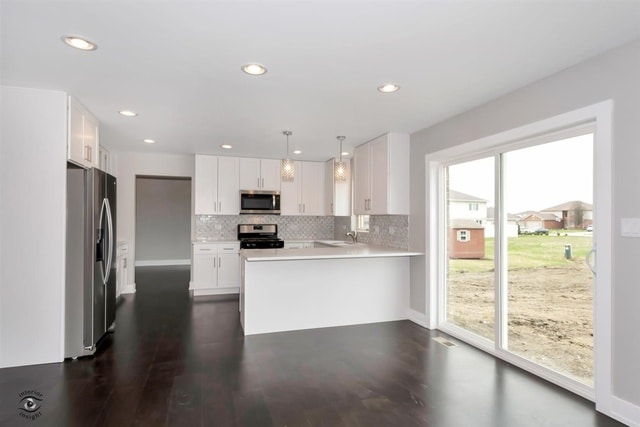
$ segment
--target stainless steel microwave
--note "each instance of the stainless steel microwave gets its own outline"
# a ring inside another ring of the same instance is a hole
[[[273,215],[280,215],[280,192],[274,191],[258,191],[240,190],[240,214],[250,214]]]

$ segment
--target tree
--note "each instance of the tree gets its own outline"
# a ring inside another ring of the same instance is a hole
[[[583,228],[583,224],[585,213],[585,207],[582,201],[575,201],[572,207],[573,224],[575,228]]]

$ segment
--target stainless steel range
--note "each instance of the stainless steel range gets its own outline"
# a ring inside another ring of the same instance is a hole
[[[277,224],[238,224],[238,231],[237,235],[241,249],[263,249],[284,248],[284,241],[277,237]]]

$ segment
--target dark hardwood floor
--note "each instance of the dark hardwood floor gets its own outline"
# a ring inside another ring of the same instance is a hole
[[[238,298],[188,297],[188,268],[137,268],[137,294],[125,296],[118,308],[115,333],[108,335],[96,356],[63,363],[0,369],[0,424],[4,426],[133,426],[402,426],[614,426],[622,424],[595,412],[593,404],[464,344],[449,348],[431,340],[442,333],[429,331],[407,321],[272,334],[244,337],[238,320]],[[39,416],[34,422],[19,416],[20,392],[33,389],[41,394]]]

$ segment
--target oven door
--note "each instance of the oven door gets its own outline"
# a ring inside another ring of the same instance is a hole
[[[264,191],[240,191],[240,214],[263,214],[280,215],[280,192]]]

